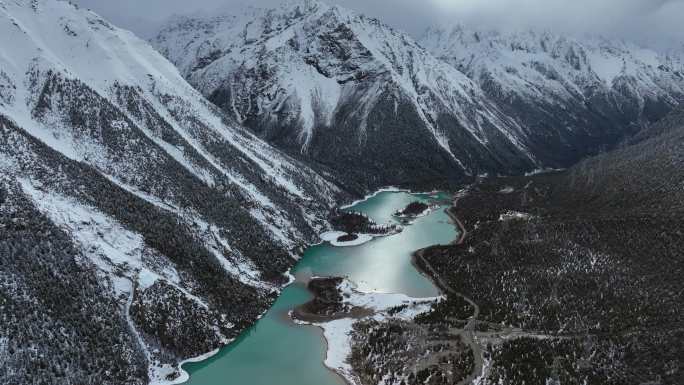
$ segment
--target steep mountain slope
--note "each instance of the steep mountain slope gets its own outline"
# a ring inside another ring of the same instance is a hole
[[[281,153],[243,129],[187,84],[174,66],[143,41],[111,25],[93,13],[56,0],[0,0],[0,239],[0,378],[2,383],[75,383],[134,384],[174,377],[177,361],[214,350],[252,323],[268,306],[301,246],[314,240],[324,225],[328,209],[344,195],[332,184],[301,163]]]
[[[203,19],[183,17],[170,21],[153,41],[153,45],[179,67],[185,78],[217,105],[252,129],[255,133],[290,152],[330,167],[348,183],[358,188],[396,183],[425,183],[445,177],[456,179],[465,175],[486,172],[514,172],[538,166],[538,158],[527,146],[528,138],[524,128],[505,116],[497,106],[489,102],[479,87],[460,72],[429,54],[409,37],[375,20],[338,7],[312,1],[304,1],[268,10],[250,8],[241,13]]]
[[[456,26],[451,28],[430,28],[419,41],[426,49],[465,73],[483,89],[486,94],[510,116],[536,131],[553,133],[554,127],[560,134],[541,138],[540,144],[547,143],[547,154],[560,151],[564,155],[565,142],[575,140],[570,133],[585,132],[579,138],[588,145],[600,145],[602,132],[617,139],[624,131],[634,132],[648,123],[663,118],[684,96],[684,56],[675,51],[664,54],[625,42],[596,37],[580,39],[530,31],[514,33],[505,33],[488,30],[479,31]]]

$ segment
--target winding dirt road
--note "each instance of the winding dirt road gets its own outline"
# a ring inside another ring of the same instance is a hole
[[[474,308],[473,315],[468,319],[466,324],[462,329],[454,328],[450,330],[453,335],[460,335],[463,342],[472,349],[475,360],[475,367],[471,375],[457,384],[462,385],[471,384],[482,373],[484,362],[482,355],[482,348],[475,339],[475,328],[480,312],[479,306],[470,298],[454,289],[447,283],[427,260],[424,256],[424,249],[414,252],[414,256],[420,263],[416,266],[423,266],[426,274],[433,280],[438,287],[448,295],[460,296]],[[457,194],[453,199],[452,207],[445,209],[446,214],[459,229],[459,237],[451,244],[456,245],[462,245],[467,235],[467,232],[463,224],[453,211],[455,210],[462,195]]]

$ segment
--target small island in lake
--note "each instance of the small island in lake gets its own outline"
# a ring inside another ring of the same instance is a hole
[[[339,242],[351,242],[356,240],[360,237],[356,234],[346,234],[338,237],[337,240]]]
[[[431,208],[428,204],[418,201],[414,201],[408,205],[402,210],[395,212],[394,215],[401,218],[415,218],[424,215]]]
[[[307,288],[315,296],[312,300],[295,308],[292,315],[296,319],[307,322],[327,322],[337,319],[350,317],[355,318],[363,317],[372,314],[372,311],[363,307],[355,306],[345,303],[342,291],[340,285],[344,282],[344,278],[334,277],[327,277],[325,278],[314,278],[308,283]]]
[[[402,227],[397,225],[379,225],[366,215],[358,212],[346,212],[337,210],[331,216],[329,220],[334,230],[320,235],[323,240],[328,241],[337,246],[354,246],[362,244],[369,241],[375,237],[381,236],[392,235],[402,231]]]
[[[393,225],[379,225],[365,214],[356,212],[347,212],[337,211],[331,217],[330,222],[335,230],[346,232],[348,234],[362,234],[383,235],[397,233],[400,229],[400,227]]]

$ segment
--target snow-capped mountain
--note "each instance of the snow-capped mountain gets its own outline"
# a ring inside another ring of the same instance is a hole
[[[531,34],[523,39],[433,30],[418,44],[408,36],[364,15],[315,1],[300,1],[272,9],[234,10],[225,15],[206,17],[177,17],[166,24],[151,43],[178,66],[185,78],[209,99],[264,138],[295,155],[328,166],[347,183],[363,187],[406,182],[425,182],[445,176],[456,178],[465,174],[513,173],[540,167],[563,167],[615,143],[643,120],[655,119],[670,110],[683,90],[677,63],[627,44],[610,45],[608,41],[596,41],[591,53],[572,40]]]
[[[293,153],[329,166],[347,183],[364,187],[398,183],[419,182],[491,171],[512,172],[533,167],[539,162],[526,144],[524,129],[488,100],[478,85],[456,69],[427,52],[408,36],[374,19],[337,7],[314,1],[305,1],[271,9],[250,8],[237,14],[205,18],[178,17],[168,23],[151,43],[177,65],[186,79],[216,104],[249,127],[257,134]]]
[[[0,243],[0,374],[9,383],[32,383],[36,377],[47,383],[133,384],[174,378],[178,361],[211,351],[237,335],[268,307],[300,247],[316,239],[331,206],[343,196],[339,189],[315,172],[249,133],[207,100],[183,79],[176,68],[143,40],[113,26],[95,14],[58,0],[1,0],[0,5]],[[69,371],[68,382],[57,380]]]
[[[510,116],[539,132],[561,127],[571,132],[584,131],[589,142],[598,134],[614,135],[616,139],[628,132],[634,132],[645,124],[662,118],[684,98],[684,56],[675,51],[663,53],[622,41],[593,36],[582,38],[561,36],[548,32],[503,32],[488,30],[474,30],[459,26],[429,29],[419,41],[428,50],[464,73],[481,87],[488,96]],[[555,151],[555,146],[550,146],[549,151]],[[550,144],[558,141],[550,138]]]

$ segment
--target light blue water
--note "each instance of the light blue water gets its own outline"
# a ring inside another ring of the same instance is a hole
[[[256,325],[249,329],[229,346],[223,349],[215,356],[202,362],[186,364],[182,367],[191,375],[187,384],[196,385],[343,385],[342,379],[323,365],[327,343],[317,327],[296,325],[289,320],[287,312],[295,307],[308,301],[311,297],[303,284],[296,283],[284,289],[274,305]],[[413,297],[434,296],[438,294],[437,288],[414,268],[411,262],[411,255],[413,251],[435,244],[447,244],[458,236],[455,227],[449,223],[447,215],[440,209],[404,228],[403,232],[394,236],[377,238],[363,245],[352,247],[334,247],[326,243],[308,248],[301,260],[293,270],[294,276],[346,276],[356,283],[360,290],[393,293],[403,293]],[[399,223],[391,215],[415,200],[428,201],[433,200],[429,195],[398,192],[383,192],[350,208],[367,214],[378,223]]]

